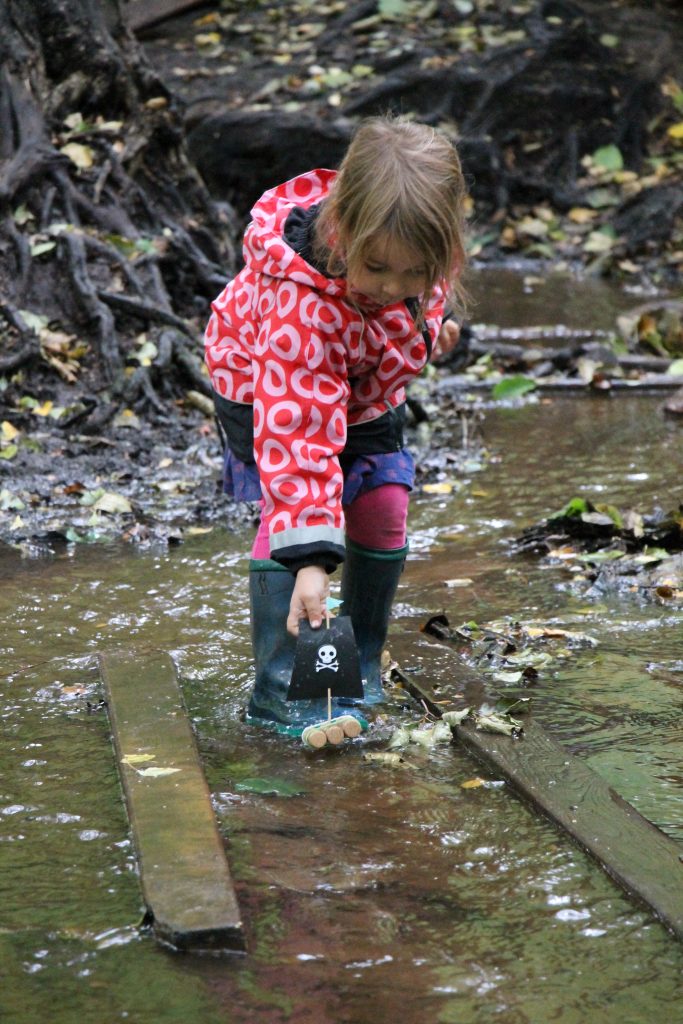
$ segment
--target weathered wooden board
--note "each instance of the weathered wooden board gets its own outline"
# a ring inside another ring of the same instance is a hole
[[[127,21],[132,30],[139,30],[180,14],[194,7],[199,7],[204,0],[132,0],[127,5]]]
[[[113,739],[137,855],[144,899],[153,921],[154,932],[160,940],[182,950],[217,949],[244,951],[244,939],[240,914],[222,842],[215,819],[194,736],[185,710],[173,660],[161,651],[140,653],[122,652],[100,655],[100,670],[105,685]]]
[[[683,940],[683,848],[645,818],[584,763],[553,740],[539,724],[524,715],[524,736],[519,739],[479,731],[467,721],[454,729],[457,741],[478,759],[504,778],[522,799],[530,803],[567,832],[580,846],[594,857],[602,867],[627,893],[641,901],[679,938]],[[403,685],[439,717],[443,709],[426,691],[403,673],[398,673]]]

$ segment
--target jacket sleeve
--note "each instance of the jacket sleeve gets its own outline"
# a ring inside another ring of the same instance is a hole
[[[264,498],[264,513],[269,529],[271,558],[290,568],[317,561],[330,570],[344,559],[344,522],[342,508],[343,477],[338,457],[346,441],[347,424],[346,411],[349,392],[344,347],[341,339],[342,317],[338,306],[307,287],[291,281],[273,282],[271,308],[262,318],[254,349],[254,451]]]
[[[249,404],[253,401],[252,359],[255,331],[255,324],[252,308],[254,289],[253,275],[245,269],[234,280],[230,281],[211,305],[212,312],[205,331],[205,359],[214,391],[226,401]]]

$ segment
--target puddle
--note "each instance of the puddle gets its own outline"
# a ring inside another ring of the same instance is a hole
[[[217,529],[170,550],[135,550],[129,545],[68,548],[53,557],[2,566],[0,703],[4,737],[0,752],[0,946],[4,973],[0,1009],[8,1024],[41,1017],[55,1024],[99,1024],[125,1020],[141,1024],[290,1021],[343,1024],[428,1020],[443,1024],[527,1024],[561,1019],[564,1024],[641,1024],[657,1015],[672,1021],[680,1011],[681,947],[556,829],[530,811],[500,785],[461,788],[476,775],[497,781],[455,747],[409,751],[407,769],[364,764],[357,745],[331,756],[306,755],[294,745],[244,725],[237,719],[250,688],[246,529],[232,533]],[[524,528],[579,495],[647,509],[680,502],[680,428],[663,418],[657,397],[561,399],[486,412],[485,440],[498,459],[466,477],[451,495],[417,495],[411,514],[412,549],[399,591],[391,647],[403,666],[458,692],[458,660],[451,647],[418,631],[427,616],[443,609],[452,623],[519,618],[587,632],[597,640],[541,674],[533,689],[538,717],[643,813],[676,838],[683,838],[680,717],[683,612],[621,596],[593,598],[577,589],[567,571],[511,554],[509,542]],[[175,659],[203,755],[248,932],[249,957],[235,961],[170,954],[138,928],[143,910],[97,674],[96,653],[136,645],[166,649]],[[240,779],[279,778],[288,797],[239,790]],[[455,578],[473,581],[455,589],[444,584]]]

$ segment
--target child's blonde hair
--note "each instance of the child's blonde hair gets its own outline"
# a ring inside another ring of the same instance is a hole
[[[329,196],[322,205],[317,224],[318,238],[329,272],[338,275],[360,270],[369,248],[381,236],[402,243],[419,257],[426,269],[427,286],[423,298],[424,303],[436,284],[445,280],[450,302],[463,313],[467,297],[460,278],[466,262],[464,235],[464,211],[467,192],[458,154],[448,139],[434,128],[400,117],[374,117],[364,121],[356,132],[339,169],[339,173]]]

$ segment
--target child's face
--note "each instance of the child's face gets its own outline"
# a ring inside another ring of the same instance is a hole
[[[384,236],[378,236],[369,246],[358,269],[347,273],[348,294],[358,305],[369,307],[384,307],[411,297],[417,297],[423,292],[427,284],[427,273],[423,261],[403,243]]]

